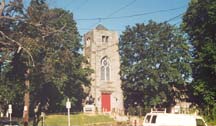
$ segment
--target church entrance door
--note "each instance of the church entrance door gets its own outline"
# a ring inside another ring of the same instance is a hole
[[[111,106],[111,102],[110,93],[102,93],[102,101],[101,99],[102,103],[102,112],[110,112]]]

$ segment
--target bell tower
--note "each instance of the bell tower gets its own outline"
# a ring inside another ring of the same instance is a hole
[[[112,112],[123,112],[123,93],[121,87],[121,82],[119,73],[120,71],[120,58],[118,50],[118,36],[117,32],[111,31],[106,28],[102,25],[98,25],[96,28],[90,31],[84,35],[84,55],[87,59],[89,63],[91,69],[95,70],[94,71],[91,75],[91,80],[92,78],[91,85],[90,93],[89,95],[94,98],[94,102],[96,109],[97,107],[98,112],[103,112],[107,113]]]

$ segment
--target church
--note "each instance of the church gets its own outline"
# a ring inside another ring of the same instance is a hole
[[[107,28],[100,24],[96,27],[96,28],[84,34],[84,49],[83,54],[86,58],[88,60],[89,66],[94,71],[91,75],[91,85],[90,92],[89,96],[93,99],[93,103],[95,107],[97,112],[102,113],[108,113],[115,112],[122,113],[123,111],[123,92],[121,88],[120,71],[120,58],[118,50],[118,43],[119,41],[117,32],[108,30]]]

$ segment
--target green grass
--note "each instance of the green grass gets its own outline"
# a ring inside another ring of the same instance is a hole
[[[216,126],[216,120],[214,121],[207,122],[208,126]]]
[[[99,124],[112,123],[116,122],[113,119],[106,115],[89,115],[81,114],[77,114],[75,115],[70,115],[70,120],[71,126],[81,126],[88,125]],[[68,122],[68,118],[67,115],[48,115],[50,116],[46,116],[45,121],[45,125],[48,126],[67,126]],[[40,124],[38,125],[41,125],[41,121]]]

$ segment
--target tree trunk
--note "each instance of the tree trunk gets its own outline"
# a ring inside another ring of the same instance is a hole
[[[25,74],[25,83],[26,89],[24,97],[24,105],[23,118],[24,126],[28,126],[29,116],[29,111],[30,97],[30,91],[29,93],[30,86],[30,82],[29,77],[30,71],[28,67]]]

